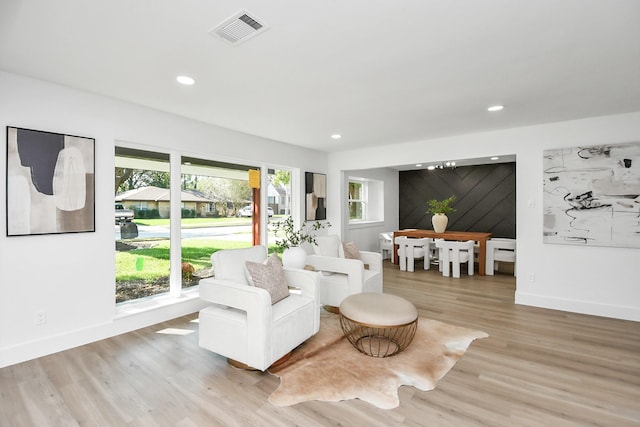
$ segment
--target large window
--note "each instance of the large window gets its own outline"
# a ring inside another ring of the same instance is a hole
[[[248,184],[248,174],[249,166],[212,161],[189,157],[181,157],[181,253],[182,287],[186,288],[198,285],[200,279],[210,277],[213,273],[211,266],[210,257],[213,252],[222,249],[248,247],[252,245],[252,210],[250,209],[252,201],[252,191]]]
[[[123,303],[170,293],[173,297],[199,284],[199,280],[213,275],[210,257],[217,250],[251,246],[260,228],[267,241],[261,236],[261,243],[275,248],[275,239],[268,235],[263,220],[278,221],[291,214],[291,173],[285,170],[269,169],[258,193],[249,187],[249,170],[257,167],[122,147],[115,147],[115,211],[116,303]],[[253,203],[261,203],[264,218],[253,218]],[[178,222],[180,238],[176,236]],[[171,240],[178,249],[171,247]]]
[[[280,169],[268,169],[267,179],[268,183],[267,188],[267,198],[269,225],[267,237],[267,245],[269,248],[269,252],[276,250],[275,242],[283,236],[276,236],[275,231],[278,223],[285,220],[291,215],[292,209],[292,194],[291,171]]]
[[[169,154],[163,153],[116,147],[115,178],[115,219],[114,224],[116,268],[116,302],[119,303],[169,292],[170,284],[170,177]]]

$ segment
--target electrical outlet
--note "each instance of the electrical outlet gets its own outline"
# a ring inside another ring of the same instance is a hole
[[[534,283],[535,281],[535,273],[529,273],[528,278],[529,282]]]
[[[47,316],[46,311],[42,310],[40,310],[35,313],[34,320],[35,325],[39,326],[42,325],[46,324],[47,320]]]

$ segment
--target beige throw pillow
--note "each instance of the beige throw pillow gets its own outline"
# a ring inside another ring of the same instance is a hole
[[[283,299],[289,296],[289,291],[282,264],[278,256],[274,253],[271,257],[268,258],[266,264],[246,261],[246,266],[252,278],[253,285],[267,290],[271,296],[271,303],[274,304]]]

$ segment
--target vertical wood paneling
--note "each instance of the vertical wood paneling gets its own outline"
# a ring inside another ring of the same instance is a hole
[[[456,212],[449,214],[449,229],[469,231],[491,232],[496,237],[504,237],[515,238],[516,220],[516,181],[515,177],[516,163],[497,164],[460,167],[453,169],[435,170],[401,171],[399,177],[399,228],[411,228],[432,229],[431,214],[426,213],[428,199],[442,199],[454,194],[457,198],[454,205]]]

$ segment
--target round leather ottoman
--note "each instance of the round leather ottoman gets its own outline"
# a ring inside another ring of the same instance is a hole
[[[372,293],[362,293],[349,296],[342,301],[340,308],[340,321],[343,332],[352,345],[359,351],[369,356],[376,357],[388,357],[403,351],[411,342],[417,329],[418,315],[415,306],[408,301],[396,295]]]

